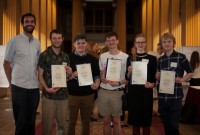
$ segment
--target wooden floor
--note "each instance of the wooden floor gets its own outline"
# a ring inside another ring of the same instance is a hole
[[[12,113],[11,104],[10,98],[0,98],[0,135],[14,135],[14,122]],[[185,124],[180,124],[180,130],[182,134],[183,135],[200,135],[200,125],[198,124],[191,125]],[[38,108],[39,113],[40,112],[37,116],[36,124],[41,120],[41,103]],[[158,109],[157,108],[157,101],[154,101],[154,110]]]

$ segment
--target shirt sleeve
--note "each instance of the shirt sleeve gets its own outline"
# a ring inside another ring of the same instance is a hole
[[[12,38],[8,43],[6,48],[4,60],[9,61],[7,62],[12,62],[13,59],[15,54],[16,47],[15,46],[14,41]]]
[[[41,54],[41,45],[39,41],[38,40],[39,44],[38,42],[39,46],[38,47],[38,53],[37,51],[38,59],[40,54]]]
[[[102,58],[102,54],[99,59],[99,69],[102,70],[103,70],[103,66],[102,63],[103,65]]]
[[[131,66],[131,61],[129,56],[127,59],[126,65],[126,69],[125,78],[127,80],[131,79],[127,77],[128,69],[129,66]]]
[[[161,57],[160,57],[157,62],[157,69],[159,73],[161,69],[160,65],[161,67]]]
[[[43,53],[42,53],[39,55],[38,66],[40,66],[40,68],[44,69],[45,67],[45,56],[44,58]]]
[[[152,59],[152,77],[151,75],[152,79],[151,77],[152,82],[154,82],[155,84],[156,80],[155,76],[157,69],[156,70],[157,64],[157,58],[153,56]]]
[[[182,64],[181,64],[183,69],[188,73],[193,73],[193,71],[189,62],[185,55],[183,55],[183,57]]]
[[[93,75],[95,78],[99,78],[100,74],[99,66],[98,63],[99,63],[97,59],[95,58],[93,58]]]

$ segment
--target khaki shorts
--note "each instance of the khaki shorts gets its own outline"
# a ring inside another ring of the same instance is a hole
[[[111,91],[100,88],[99,92],[98,93],[98,101],[99,111],[102,116],[121,116],[122,112],[122,99],[123,91]]]

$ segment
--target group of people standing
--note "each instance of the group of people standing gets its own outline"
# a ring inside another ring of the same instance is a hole
[[[153,104],[153,88],[158,87],[159,110],[164,126],[166,135],[179,135],[179,119],[183,95],[181,83],[190,79],[193,75],[193,71],[185,55],[177,52],[174,49],[176,41],[174,36],[170,33],[166,33],[161,36],[160,41],[165,52],[158,60],[155,56],[150,55],[146,53],[146,38],[142,33],[135,36],[133,48],[133,53],[129,56],[118,48],[120,42],[117,33],[111,31],[105,35],[105,44],[109,50],[98,57],[95,57],[88,53],[87,48],[87,37],[83,34],[77,34],[74,39],[74,46],[75,50],[69,55],[64,52],[61,48],[62,43],[64,39],[62,33],[57,30],[52,30],[50,34],[51,46],[41,53],[40,48],[40,42],[32,36],[36,23],[36,19],[33,14],[28,13],[22,16],[21,21],[24,30],[22,34],[18,35],[10,40],[7,46],[4,63],[4,69],[11,87],[12,93],[12,102],[16,128],[15,135],[35,135],[35,124],[36,112],[39,101],[39,87],[38,78],[42,88],[42,135],[51,135],[53,122],[55,117],[57,135],[75,135],[75,130],[78,114],[80,111],[82,129],[80,134],[85,135],[90,135],[90,122],[91,112],[93,107],[95,91],[98,91],[98,102],[99,112],[103,117],[103,131],[104,135],[111,135],[111,129],[110,123],[113,122],[113,135],[121,135],[121,129],[120,118],[122,110],[122,96],[126,84],[128,87],[128,124],[133,126],[133,135],[139,135],[142,127],[142,135],[150,135],[150,128],[152,120]],[[51,65],[65,65],[67,80],[67,88],[62,88],[52,87],[52,82]],[[132,84],[132,73],[133,71],[132,64],[137,61],[145,62],[147,66],[147,78],[145,84]],[[164,93],[160,93],[159,90],[161,75],[163,70],[175,72],[175,76],[173,94]],[[79,86],[77,66],[81,64],[90,64],[93,80],[91,85]],[[106,78],[108,59],[120,60],[121,67],[119,80],[115,81]],[[184,75],[184,71],[188,72]],[[37,76],[38,69],[38,77]]]

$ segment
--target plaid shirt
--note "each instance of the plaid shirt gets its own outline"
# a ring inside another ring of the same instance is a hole
[[[170,56],[166,56],[166,54],[165,54],[158,59],[158,63],[157,68],[159,72],[162,70],[171,71],[175,71],[175,77],[179,77],[182,78],[184,74],[184,70],[185,71],[188,73],[192,73],[193,72],[189,63],[189,62],[184,54],[174,51],[173,52]],[[161,100],[178,100],[182,99],[184,95],[183,94],[182,84],[178,83],[175,83],[174,90],[174,94],[170,94],[158,93],[158,98]],[[176,67],[175,66],[171,66],[172,62],[175,63]],[[159,91],[159,87],[158,85],[158,89]]]
[[[61,51],[57,56],[52,49],[52,48],[50,45],[44,52],[40,54],[39,61],[38,65],[44,70],[43,75],[45,81],[48,87],[51,88],[52,86],[51,68],[51,65],[62,65],[64,61],[69,67],[70,63],[68,55],[65,52]],[[60,88],[58,92],[54,94],[48,93],[43,89],[43,96],[44,96],[49,99],[56,100],[60,100],[67,99],[68,95],[68,93],[67,88]]]

